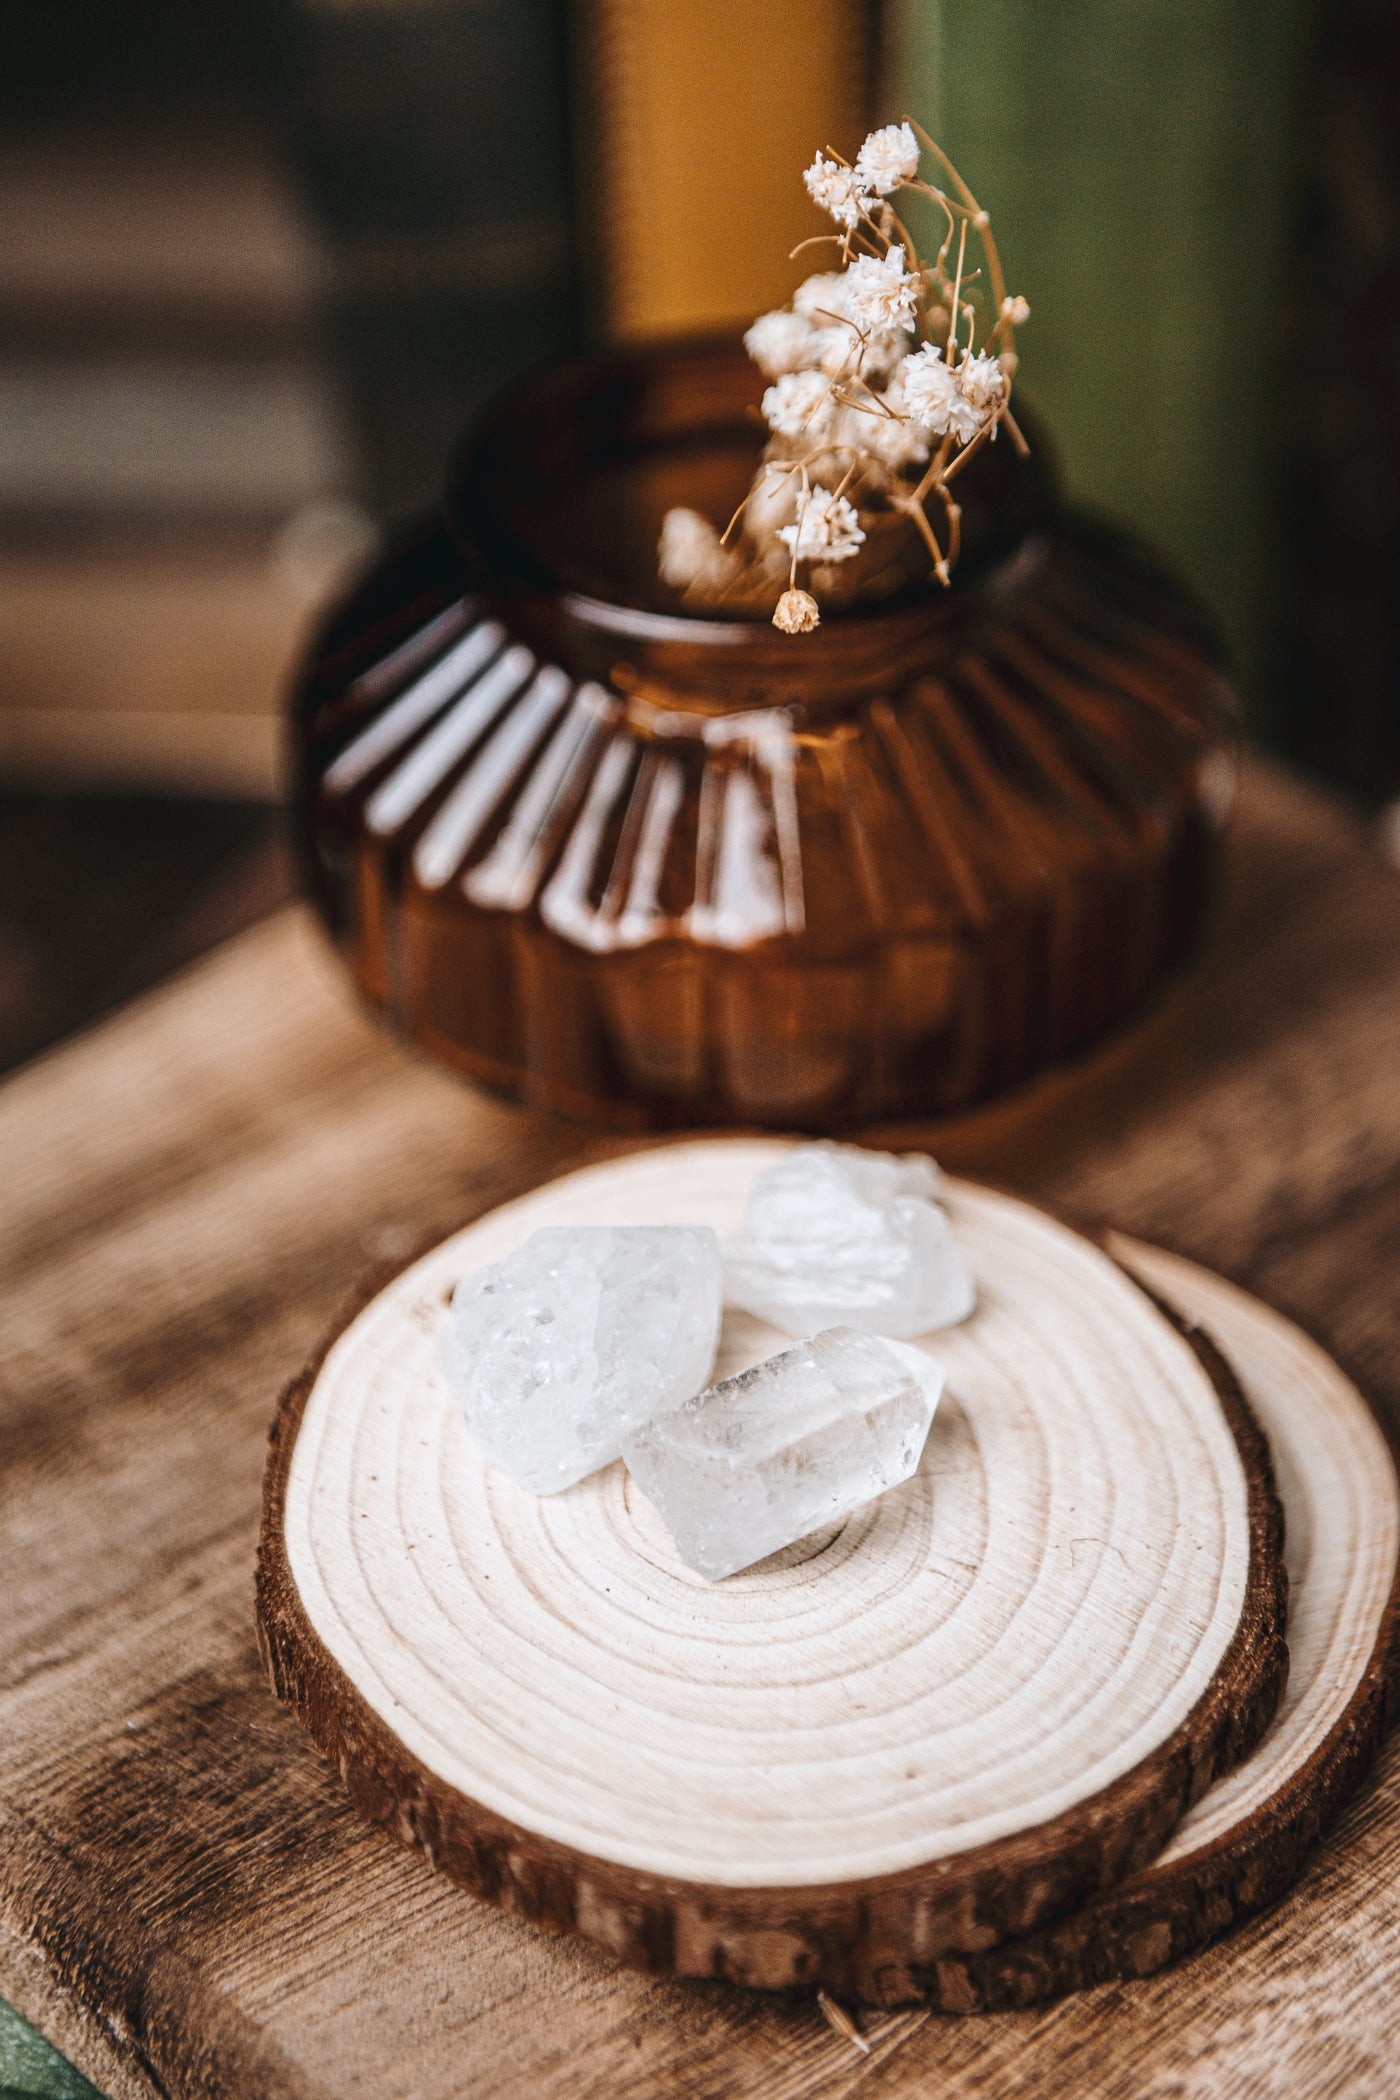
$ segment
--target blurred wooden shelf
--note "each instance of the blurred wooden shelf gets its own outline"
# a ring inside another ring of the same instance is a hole
[[[315,343],[315,308],[325,269],[320,247],[266,145],[255,133],[219,131],[41,135],[0,146],[0,385],[11,411],[0,427],[0,782],[55,787],[117,787],[271,799],[279,791],[283,689],[309,621],[367,534],[366,520],[347,503],[353,455],[336,395]]]
[[[22,555],[0,551],[0,779],[11,784],[141,787],[238,798],[272,798],[279,794],[282,762],[281,704],[316,601],[280,572],[275,560],[254,550],[163,551],[76,550]]]

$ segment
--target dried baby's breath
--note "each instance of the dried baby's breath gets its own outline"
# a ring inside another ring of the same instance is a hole
[[[800,370],[811,362],[813,327],[803,314],[788,309],[763,314],[753,323],[744,336],[744,346],[749,356],[764,374],[773,379]]]
[[[798,588],[798,568],[809,563],[819,590],[833,591],[836,565],[850,564],[857,591],[872,562],[889,564],[889,531],[916,530],[937,579],[946,585],[960,548],[961,512],[949,485],[966,460],[1006,424],[1015,444],[1025,445],[1008,409],[1016,363],[1014,331],[1030,317],[1026,299],[1007,294],[988,217],[940,148],[910,119],[871,132],[852,165],[829,151],[818,153],[803,175],[809,195],[840,229],[828,237],[843,267],[810,274],[785,308],[759,316],[744,338],[749,355],[770,382],[761,405],[771,434],[748,496],[723,536],[699,533],[695,512],[669,514],[659,554],[663,579],[698,603],[750,602],[788,572],[773,623],[786,633],[809,632],[820,616],[814,594]],[[943,240],[932,260],[919,255],[897,211],[901,191],[932,201],[940,216]]]
[[[921,156],[918,142],[910,125],[905,123],[883,127],[871,133],[863,143],[855,165],[856,177],[866,191],[884,197],[900,186],[910,183],[917,175]]]
[[[785,373],[764,393],[762,407],[764,416],[774,432],[788,438],[813,439],[822,435],[830,426],[836,407],[831,378],[819,368]]]
[[[839,563],[854,557],[865,538],[856,510],[845,497],[814,484],[799,500],[797,517],[793,523],[779,529],[777,537],[789,550],[794,564],[801,562]]]
[[[917,283],[907,270],[904,247],[894,246],[883,257],[865,254],[854,256],[842,280],[842,311],[858,331],[873,335],[900,332],[912,328],[917,310]]]
[[[820,616],[818,603],[808,592],[798,589],[790,589],[782,594],[774,611],[772,624],[788,635],[810,632],[819,624]]]
[[[903,416],[927,436],[942,437],[948,434],[961,398],[955,369],[949,365],[940,347],[926,342],[913,354],[905,359],[898,376],[894,397]]]
[[[810,275],[798,289],[791,302],[793,311],[810,320],[828,319],[842,316],[843,310],[841,302],[843,272],[820,272]]]
[[[841,225],[853,230],[859,224],[866,200],[855,172],[847,164],[819,153],[804,174],[805,185],[813,201]]]
[[[959,390],[974,410],[984,417],[992,414],[1002,398],[1006,387],[1005,376],[1000,359],[977,352],[964,359],[958,370]]]

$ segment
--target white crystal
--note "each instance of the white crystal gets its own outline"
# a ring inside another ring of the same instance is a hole
[[[712,1374],[722,1312],[721,1261],[718,1238],[708,1227],[552,1227],[536,1231],[516,1253],[465,1278],[454,1291],[443,1353],[445,1369],[461,1401],[468,1429],[485,1460],[539,1495],[559,1491],[618,1457],[624,1437],[661,1411],[694,1394]]]
[[[914,1474],[944,1382],[940,1367],[914,1346],[835,1327],[726,1380],[652,1420],[625,1440],[622,1455],[638,1485],[664,1519],[683,1561],[711,1580],[732,1574],[842,1516]]]
[[[889,1336],[912,1337],[958,1322],[970,1314],[976,1294],[938,1197],[942,1179],[934,1162],[923,1155],[896,1156],[852,1146],[818,1143],[795,1147],[783,1160],[757,1177],[751,1189],[744,1232],[725,1243],[726,1301],[798,1336],[838,1324]]]

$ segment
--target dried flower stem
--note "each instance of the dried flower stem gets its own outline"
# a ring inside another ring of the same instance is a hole
[[[894,507],[907,515],[927,544],[933,562],[934,572],[941,583],[946,585],[950,582],[948,560],[938,542],[923,506],[911,497],[892,498]]]
[[[870,2056],[870,2043],[860,2032],[850,2014],[826,1993],[825,1989],[818,1989],[816,1996],[818,2005],[827,2023],[837,2035],[848,2042],[863,2055]]]
[[[971,215],[981,236],[991,279],[994,304],[999,315],[1006,297],[1005,286],[998,250],[992,232],[989,218],[946,153],[914,119],[906,119],[920,142],[938,161],[953,183],[965,210]]]
[[[966,254],[967,223],[964,219],[960,231],[957,268],[952,295],[949,333],[946,348],[946,362],[951,367],[956,363],[956,357],[959,304]]]

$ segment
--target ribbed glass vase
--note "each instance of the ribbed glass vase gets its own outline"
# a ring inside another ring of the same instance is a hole
[[[486,1084],[585,1118],[632,1126],[733,1123],[831,1131],[949,1111],[1017,1082],[1123,1021],[1189,947],[1200,922],[1211,850],[1211,790],[1230,729],[1230,696],[1194,607],[1150,559],[1059,507],[1039,458],[988,446],[965,478],[965,554],[951,591],[919,579],[880,605],[831,614],[810,637],[687,610],[655,580],[660,517],[677,501],[723,519],[746,486],[759,443],[753,367],[731,346],[692,345],[561,368],[516,393],[467,444],[453,468],[446,523],[427,527],[387,560],[330,627],[296,697],[298,819],[313,892],[361,990],[409,1037]]]

